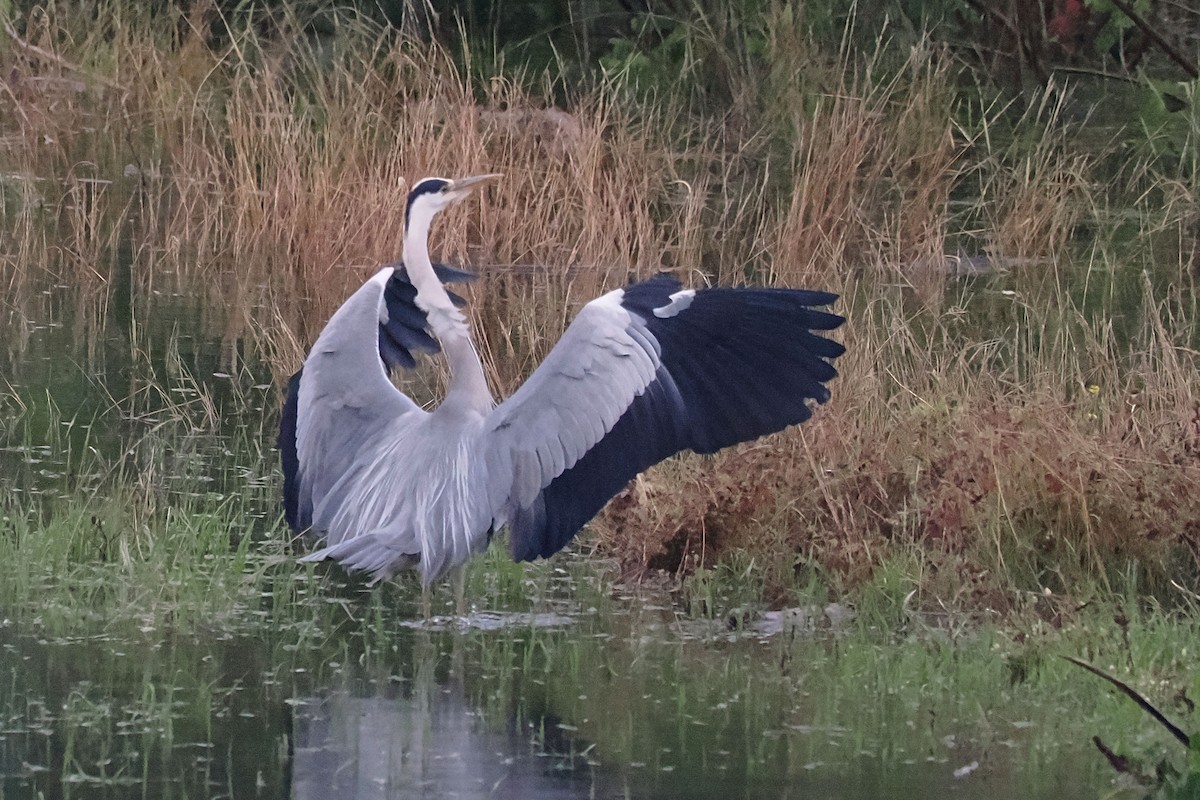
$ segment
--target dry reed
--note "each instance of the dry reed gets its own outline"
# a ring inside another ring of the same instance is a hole
[[[1110,581],[1130,568],[1158,582],[1200,566],[1200,500],[1195,499],[1200,425],[1191,295],[1180,288],[1185,245],[1164,268],[1102,239],[1072,252],[1071,236],[1083,226],[1102,231],[1114,182],[1098,178],[1093,159],[1074,151],[1049,97],[1017,126],[1028,141],[997,143],[1006,108],[985,108],[971,131],[956,124],[954,72],[946,55],[919,49],[889,74],[805,41],[800,23],[781,17],[772,28],[772,72],[761,85],[748,86],[737,119],[699,114],[681,99],[636,100],[617,78],[577,94],[566,112],[555,107],[552,89],[520,74],[475,83],[441,49],[346,23],[333,45],[292,34],[267,42],[245,32],[219,50],[204,41],[207,5],[195,4],[192,16],[165,34],[146,19],[87,33],[70,20],[39,16],[26,33],[52,60],[16,48],[0,52],[8,88],[3,96],[0,279],[15,307],[45,283],[75,283],[91,320],[102,320],[123,258],[138,313],[152,314],[157,291],[199,293],[223,342],[241,341],[283,380],[342,297],[374,268],[399,256],[406,186],[423,175],[507,174],[478,203],[450,214],[434,231],[433,251],[483,273],[468,296],[493,384],[505,394],[533,369],[581,304],[608,287],[669,267],[693,283],[763,281],[840,291],[847,347],[833,401],[806,427],[708,459],[683,458],[643,476],[598,522],[599,542],[631,569],[688,570],[742,547],[758,553],[778,597],[803,573],[818,568],[840,586],[867,581],[889,554],[918,547],[927,557],[923,602],[1007,606],[1018,589],[1068,591],[1076,580]],[[1176,181],[1168,208],[1131,199],[1142,233],[1184,241],[1192,192]],[[981,244],[991,266],[1012,266],[1014,275],[963,283],[951,275],[960,242]],[[1116,271],[1148,273],[1136,311],[1114,293]],[[413,391],[434,394],[438,374],[426,370]],[[8,311],[7,329],[17,330],[23,315]]]

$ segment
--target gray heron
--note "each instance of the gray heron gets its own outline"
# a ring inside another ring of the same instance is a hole
[[[445,287],[474,276],[431,262],[427,240],[435,216],[496,174],[453,180],[427,178],[414,185],[407,199],[402,262],[382,267],[333,314],[287,389],[279,441],[284,473],[284,515],[294,531],[308,531],[322,546],[303,561],[334,560],[350,572],[365,573],[373,585],[411,567],[419,571],[423,589],[488,546],[494,530],[507,525],[512,558],[522,562],[555,554],[636,475],[679,451],[709,453],[801,423],[812,415],[812,402],[825,403],[843,345],[821,335],[842,325],[843,317],[819,309],[836,301],[833,293],[783,288],[725,287],[686,289],[666,274],[616,289],[584,305],[547,357],[512,395],[497,404],[490,392],[459,297]],[[392,384],[390,370],[414,366],[416,352],[443,353],[451,372],[444,400],[427,412]]]

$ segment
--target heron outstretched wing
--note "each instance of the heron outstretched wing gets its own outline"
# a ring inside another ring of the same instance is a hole
[[[483,438],[490,477],[489,501],[509,526],[512,555],[517,561],[546,557],[561,549],[593,515],[637,473],[686,448],[705,454],[779,430],[812,416],[809,401],[824,402],[830,397],[825,383],[838,374],[831,362],[845,351],[842,345],[816,333],[836,329],[844,318],[812,307],[832,304],[835,294],[775,288],[717,288],[681,291],[677,280],[662,276],[609,293],[586,305],[545,360],[522,387],[492,412]]]
[[[340,476],[350,467],[349,461],[382,419],[417,408],[408,398],[393,388],[387,378],[387,370],[416,367],[416,352],[436,353],[441,349],[428,330],[425,312],[416,304],[416,291],[400,261],[383,267],[392,271],[384,277],[382,271],[364,285],[346,304],[362,319],[351,319],[351,311],[339,312],[322,333],[324,356],[337,359],[337,367],[319,375],[300,369],[288,382],[280,423],[279,447],[284,475],[284,515],[291,529],[300,531],[312,526],[314,488],[323,497],[320,485],[302,492],[298,437],[311,443],[308,449],[320,458],[321,475]],[[369,349],[372,338],[344,335],[349,326],[360,323],[369,330],[373,314],[378,321],[378,359],[382,360],[383,370]],[[432,268],[443,283],[461,283],[474,280],[474,274],[437,263]],[[303,429],[298,424],[301,384],[310,400],[310,411]],[[465,306],[465,300],[451,291],[447,293],[456,306]]]

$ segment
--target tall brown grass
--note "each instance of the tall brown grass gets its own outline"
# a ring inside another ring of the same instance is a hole
[[[136,315],[151,317],[159,292],[200,294],[212,333],[285,379],[339,301],[372,270],[400,255],[406,187],[422,176],[503,172],[507,179],[436,227],[432,250],[482,273],[468,299],[497,393],[510,392],[546,353],[582,302],[629,279],[672,268],[691,283],[771,282],[840,291],[847,348],[831,403],[805,427],[710,458],[681,458],[642,477],[601,516],[596,540],[634,572],[656,567],[679,573],[748,548],[780,599],[815,570],[840,588],[867,581],[890,554],[920,550],[926,568],[912,578],[923,603],[1006,607],[1021,590],[1079,591],[1077,585],[1116,587],[1132,575],[1157,587],[1200,566],[1200,499],[1195,491],[1200,434],[1193,300],[1185,263],[1190,188],[1176,180],[1167,194],[1129,192],[1156,179],[1149,165],[1105,178],[1094,155],[1076,151],[1053,96],[1024,112],[984,106],[963,126],[956,72],[948,54],[921,47],[888,69],[807,40],[802,25],[780,12],[768,41],[771,73],[759,81],[734,58],[724,79],[747,82],[734,114],[706,113],[671,95],[642,96],[615,77],[574,93],[567,109],[556,108],[552,81],[516,72],[473,80],[440,48],[347,22],[333,41],[237,34],[220,49],[206,41],[211,8],[197,3],[192,18],[165,25],[124,9],[123,23],[92,30],[81,20],[43,15],[28,22],[25,44],[0,48],[3,118],[0,286],[8,287],[5,330],[18,331],[38,287],[69,282],[92,324],[101,325],[116,281],[128,280]],[[950,275],[963,242],[1013,271],[964,282]],[[1153,243],[1154,259],[1105,235],[1116,209]],[[420,373],[412,390],[425,399],[436,392],[437,368]]]

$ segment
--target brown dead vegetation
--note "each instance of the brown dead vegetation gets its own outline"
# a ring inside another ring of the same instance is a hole
[[[1101,231],[1110,186],[1097,177],[1092,156],[1073,151],[1049,99],[1018,124],[1044,132],[1032,146],[1001,146],[991,126],[1010,112],[984,109],[981,126],[967,132],[954,123],[952,71],[937,53],[917,52],[887,80],[814,52],[775,54],[779,85],[806,69],[803,97],[783,93],[757,117],[705,118],[668,99],[634,101],[618,83],[600,85],[560,110],[537,81],[502,77],[474,86],[441,50],[376,31],[351,31],[343,51],[320,55],[301,37],[266,45],[249,36],[218,52],[192,34],[160,35],[139,24],[94,33],[72,28],[70,20],[43,18],[30,28],[40,50],[0,48],[0,159],[4,166],[0,284],[13,301],[0,328],[20,332],[22,299],[48,283],[71,282],[98,321],[106,312],[122,249],[129,254],[135,314],[152,314],[156,290],[201,292],[224,340],[267,362],[282,382],[348,289],[399,254],[406,186],[424,175],[507,174],[479,203],[453,213],[434,231],[433,252],[483,273],[468,298],[497,393],[510,392],[545,354],[580,305],[604,290],[666,268],[692,283],[769,282],[841,291],[847,347],[832,402],[804,427],[709,458],[683,457],[649,472],[620,495],[596,523],[598,546],[618,556],[629,572],[686,572],[740,550],[753,551],[771,595],[782,600],[805,571],[818,570],[841,589],[863,583],[895,552],[920,548],[927,567],[915,578],[924,603],[1003,608],[1019,591],[1109,585],[1131,571],[1152,587],[1200,569],[1200,402],[1185,248],[1117,252],[1103,238],[1072,254],[1070,240],[1082,224]],[[1192,192],[1176,181],[1165,195],[1148,188],[1134,209],[1156,241],[1184,240]],[[945,266],[959,254],[952,240],[981,242],[988,255],[1022,267],[1002,284],[962,285]],[[1116,273],[1144,270],[1168,279],[1146,283],[1141,308],[1115,300]],[[1076,282],[1109,284],[1109,301],[1084,303]],[[1120,191],[1155,182],[1153,173],[1131,166]],[[436,391],[436,368],[420,375],[417,394]]]

